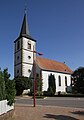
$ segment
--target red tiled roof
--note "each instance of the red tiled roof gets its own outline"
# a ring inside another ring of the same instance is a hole
[[[39,57],[37,55],[36,62],[36,63],[41,69],[50,71],[54,71],[66,73],[72,74],[72,70],[64,63],[58,62],[54,60],[50,60],[45,58]]]

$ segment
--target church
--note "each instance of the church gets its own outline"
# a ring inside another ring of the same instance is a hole
[[[50,74],[54,75],[55,79],[56,87],[56,92],[65,92],[65,93],[71,90],[71,78],[72,70],[64,63],[53,60],[48,59],[46,58],[42,58],[42,56],[37,56],[37,54],[41,55],[40,53],[36,52],[36,45],[37,41],[33,38],[30,35],[28,24],[27,16],[25,12],[24,17],[21,29],[19,36],[14,42],[14,77],[22,76],[27,77],[31,77],[33,76],[34,62],[35,64],[35,74],[41,77],[43,85],[42,87],[42,91],[47,91],[48,87],[48,78]]]

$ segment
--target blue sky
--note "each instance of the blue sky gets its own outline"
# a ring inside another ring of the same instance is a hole
[[[73,70],[81,66],[84,66],[84,17],[84,0],[26,0],[27,6],[27,14],[30,31],[31,36],[35,39],[37,40],[37,51],[43,53],[43,57],[51,59],[62,62],[64,62]],[[2,70],[7,67],[11,76],[11,78],[13,78],[14,72],[14,41],[19,35],[23,19],[24,13],[24,5],[25,0],[1,0],[0,3],[0,52],[0,66]]]

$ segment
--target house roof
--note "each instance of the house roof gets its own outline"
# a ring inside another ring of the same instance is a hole
[[[49,71],[62,72],[63,73],[72,74],[72,70],[64,63],[55,61],[56,60],[52,60],[40,57],[37,56],[36,61],[36,63],[41,69]]]

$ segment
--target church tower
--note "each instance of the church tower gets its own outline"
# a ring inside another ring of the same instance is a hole
[[[19,37],[14,41],[14,48],[15,46],[14,55],[14,77],[22,76],[26,77],[30,77],[33,71],[33,64],[35,57],[36,59],[36,54],[32,51],[36,51],[36,40],[31,37],[30,34],[28,25],[27,16],[25,12],[24,17],[20,33]]]

